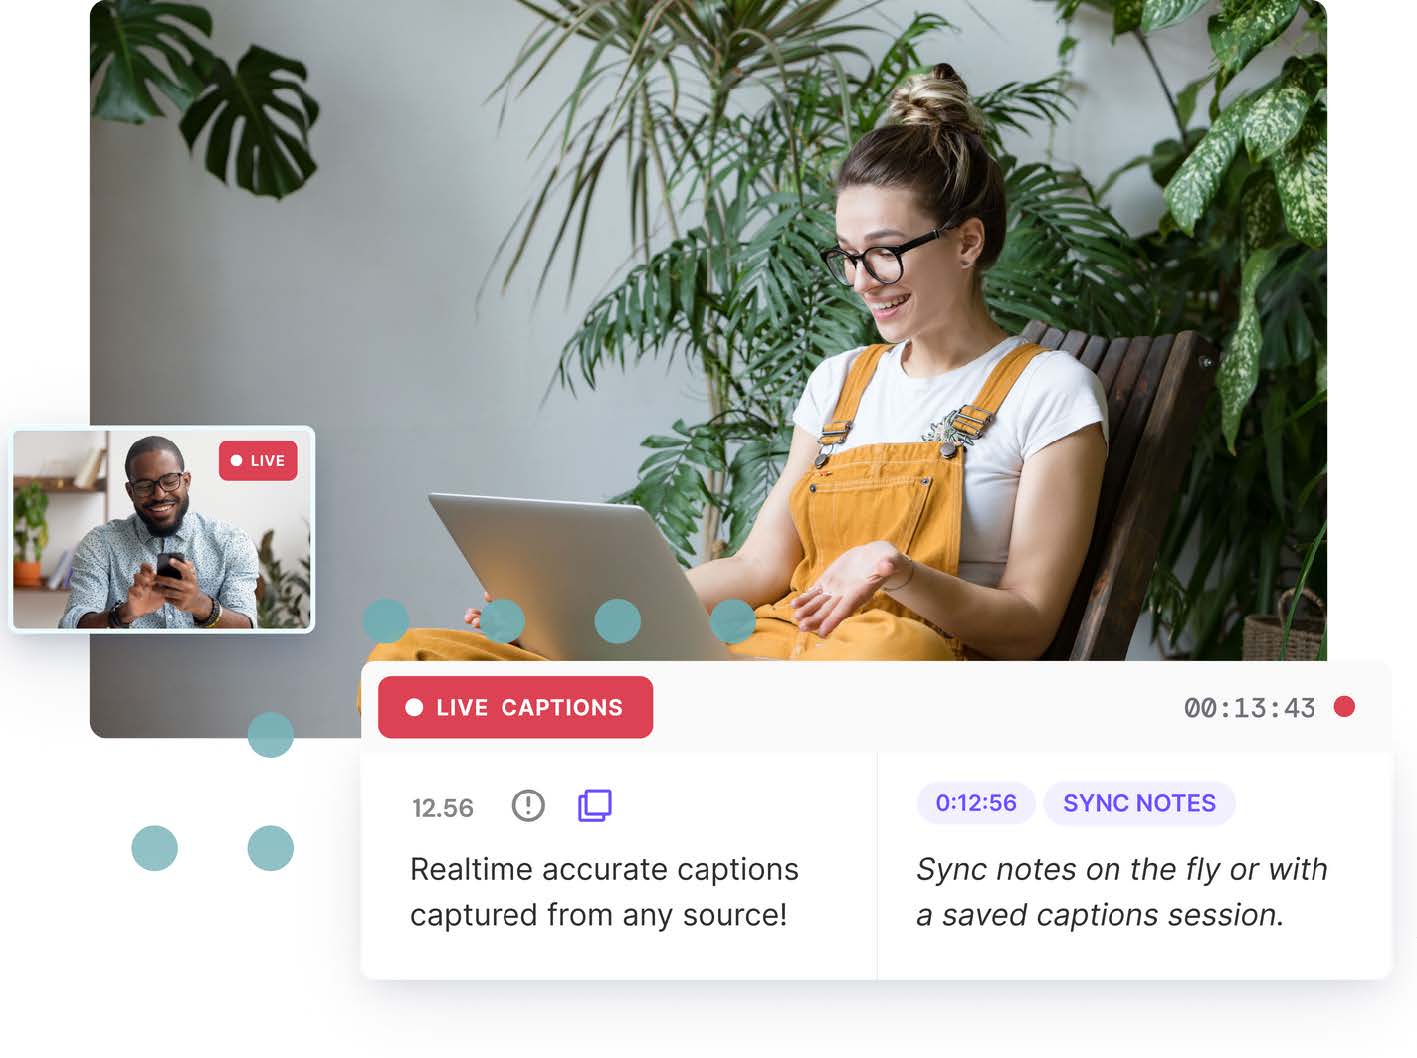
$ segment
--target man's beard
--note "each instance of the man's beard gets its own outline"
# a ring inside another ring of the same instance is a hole
[[[142,507],[136,508],[136,512],[152,536],[159,537],[169,537],[175,535],[180,529],[188,509],[190,501],[190,495],[183,498],[177,509],[176,516],[170,525],[162,526],[157,525],[151,520]]]

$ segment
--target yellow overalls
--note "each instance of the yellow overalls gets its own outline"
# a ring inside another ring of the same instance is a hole
[[[917,562],[953,575],[958,572],[965,458],[969,443],[986,429],[1023,370],[1042,347],[1025,342],[1004,356],[994,367],[974,401],[951,414],[952,440],[867,444],[833,455],[831,449],[847,439],[860,401],[888,344],[869,347],[853,363],[841,389],[832,420],[823,427],[816,464],[793,486],[789,508],[804,551],[783,599],[757,608],[754,634],[729,649],[746,656],[798,660],[965,660],[966,650],[962,643],[879,591],[824,638],[798,629],[791,601],[818,580],[829,564],[850,547],[886,539]],[[368,660],[545,660],[539,655],[465,630],[410,628],[399,641],[376,645]]]

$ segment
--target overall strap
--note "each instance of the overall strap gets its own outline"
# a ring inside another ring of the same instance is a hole
[[[980,437],[1022,373],[1035,356],[1048,350],[1034,343],[1024,342],[1001,358],[989,374],[974,401],[947,415],[946,422],[964,444],[969,444]]]
[[[862,396],[874,375],[879,359],[892,347],[888,344],[877,344],[867,348],[853,362],[843,383],[833,414],[833,418],[822,426],[819,438],[820,451],[815,464],[819,468],[824,465],[828,457],[827,449],[845,441],[854,424],[854,418]]]

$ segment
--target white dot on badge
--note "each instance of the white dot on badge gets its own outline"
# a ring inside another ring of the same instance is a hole
[[[238,467],[242,465],[243,460],[241,455],[233,453],[230,457],[229,462],[234,467]]]
[[[409,717],[417,717],[421,715],[424,709],[424,705],[420,699],[416,698],[409,698],[405,704],[405,711]]]

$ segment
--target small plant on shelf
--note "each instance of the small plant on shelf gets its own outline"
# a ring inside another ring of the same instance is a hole
[[[46,515],[49,498],[38,482],[31,482],[15,492],[13,514],[15,550],[14,565],[14,583],[16,587],[34,587],[40,585],[40,564],[43,551],[48,543],[49,535]]]

